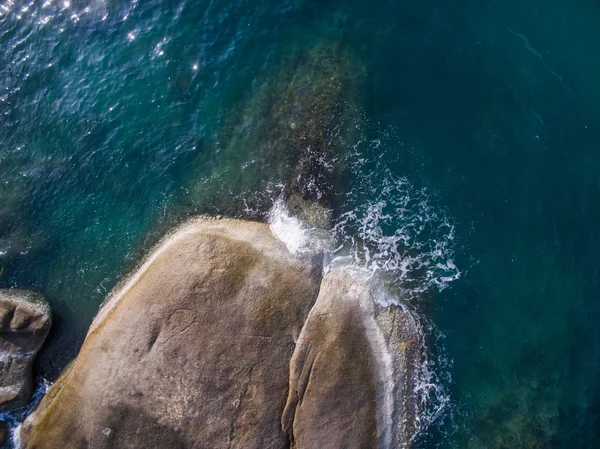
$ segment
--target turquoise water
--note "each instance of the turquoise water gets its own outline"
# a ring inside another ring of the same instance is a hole
[[[352,73],[351,90],[342,91],[348,128],[341,146],[347,168],[334,203],[340,240],[362,239],[375,248],[367,260],[399,278],[407,296],[428,322],[432,368],[436,385],[420,447],[514,448],[600,448],[600,315],[599,290],[600,208],[600,5],[597,1],[489,2],[427,0],[422,2],[294,1],[51,1],[0,0],[0,287],[38,288],[51,301],[57,323],[38,363],[41,374],[51,380],[74,354],[106,293],[168,227],[194,213],[207,212],[260,217],[277,194],[281,171],[265,150],[277,145],[271,122],[289,84],[293,90]]]

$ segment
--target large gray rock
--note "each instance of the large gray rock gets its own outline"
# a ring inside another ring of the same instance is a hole
[[[266,224],[226,220],[195,220],[181,228],[161,243],[138,271],[113,293],[94,321],[77,359],[50,391],[38,408],[24,423],[21,434],[23,447],[63,449],[74,448],[288,448],[288,438],[281,428],[280,419],[287,396],[290,359],[294,350],[294,343],[316,297],[320,280],[320,263],[316,268],[292,256],[281,242],[273,237]]]
[[[411,373],[415,365],[416,325],[408,311],[388,303],[389,295],[379,281],[360,272],[336,268],[322,279],[320,256],[295,257],[265,224],[228,220],[198,219],[186,224],[162,242],[135,273],[110,296],[93,323],[79,355],[21,427],[23,448],[37,449],[172,448],[293,448],[302,449],[343,448],[396,448],[408,446],[416,413],[410,393],[414,391]]]
[[[51,326],[51,313],[49,305],[41,295],[32,292],[19,290],[0,290],[0,411],[6,411],[27,404],[33,390],[32,373],[33,360],[47,336]]]
[[[416,322],[408,311],[390,303],[391,296],[379,279],[361,271],[345,268],[333,270],[324,277],[318,298],[299,337],[291,363],[289,396],[282,420],[283,426],[298,449],[338,448],[407,448],[414,434],[417,411],[414,395],[414,373],[416,368],[418,335]]]

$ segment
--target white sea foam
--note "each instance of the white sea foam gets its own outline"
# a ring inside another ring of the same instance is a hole
[[[275,200],[273,207],[268,214],[268,220],[272,233],[285,244],[289,251],[293,254],[298,254],[311,252],[328,253],[331,249],[331,235],[323,230],[310,226],[291,214],[287,208],[282,198]]]
[[[420,413],[413,439],[416,439],[435,424],[446,416],[452,413],[451,397],[448,390],[448,386],[451,382],[450,370],[451,360],[445,356],[442,343],[443,335],[437,330],[433,324],[422,316],[414,315],[421,342],[421,362],[416,373],[417,379],[415,387],[415,396],[419,401],[419,407]],[[432,338],[436,340],[435,346],[438,354],[434,356],[431,352],[427,340]]]
[[[372,162],[363,156],[355,156],[352,165],[354,183],[347,196],[344,208],[333,227],[333,235],[339,245],[338,254],[345,258],[350,258],[354,264],[375,272],[382,271],[395,280],[405,299],[418,299],[432,289],[443,290],[453,281],[460,278],[461,273],[454,262],[454,226],[438,207],[434,206],[427,189],[414,187],[405,177],[397,177],[381,162],[383,153]],[[382,145],[380,139],[369,143],[377,149]]]
[[[382,305],[395,303],[404,308],[414,310],[411,303],[426,298],[431,298],[431,293],[443,291],[454,281],[460,278],[461,273],[454,260],[455,242],[455,226],[436,201],[436,195],[424,187],[418,187],[405,177],[394,174],[387,164],[392,157],[386,153],[387,147],[398,148],[398,144],[392,133],[388,133],[375,140],[362,140],[356,144],[349,161],[353,181],[347,194],[345,203],[332,231],[338,247],[335,256],[343,258],[345,262],[363,267],[374,275],[379,273],[396,285],[400,292],[400,297],[384,292],[380,295]],[[450,371],[451,361],[444,354],[443,336],[431,321],[419,314],[412,312],[421,342],[421,353],[414,396],[420,401],[416,438],[433,425],[451,414],[451,398],[447,389],[451,381]],[[428,343],[433,343],[434,355]],[[400,144],[405,151],[412,150]]]
[[[274,235],[285,244],[288,249],[292,254],[296,254],[300,252],[305,251],[309,243],[310,238],[308,233],[309,229],[307,225],[297,218],[292,216],[287,209],[283,201],[279,198],[275,203],[268,216],[269,220],[270,228]]]
[[[355,153],[349,157],[353,182],[328,238],[332,245],[315,244],[314,230],[297,218],[290,214],[282,200],[277,200],[268,216],[272,232],[283,241],[291,252],[296,254],[311,250],[329,248],[329,266],[324,266],[325,272],[333,265],[345,265],[367,271],[394,283],[400,292],[399,296],[392,294],[384,287],[375,296],[380,306],[387,307],[394,304],[404,308],[414,319],[421,341],[421,358],[414,392],[420,403],[416,437],[448,413],[451,402],[448,390],[450,361],[443,354],[442,336],[432,323],[412,310],[411,302],[427,297],[434,291],[442,291],[462,275],[454,260],[455,230],[452,222],[435,203],[435,196],[425,188],[416,187],[407,178],[395,176],[385,164],[385,138],[369,141],[363,140],[354,147]],[[436,354],[434,356],[426,343],[435,339]],[[371,158],[364,146],[377,155]],[[317,238],[324,241],[321,233]]]

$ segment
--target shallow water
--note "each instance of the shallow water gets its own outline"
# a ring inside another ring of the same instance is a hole
[[[0,287],[38,288],[51,301],[57,323],[39,361],[40,374],[52,380],[75,354],[104,296],[168,227],[195,212],[235,213],[240,216],[260,216],[279,194],[282,170],[265,139],[265,117],[277,117],[278,85],[306,88],[305,78],[323,81],[323,73],[360,74],[346,98],[344,137],[338,163],[346,168],[338,186],[342,192],[335,200],[338,243],[360,263],[388,271],[429,326],[429,349],[438,392],[427,418],[432,421],[420,437],[421,447],[520,448],[600,448],[600,307],[598,300],[600,165],[600,5],[596,1],[527,3],[428,0],[424,2],[292,1],[51,1],[0,0]],[[301,71],[314,48],[339,48],[338,66]]]

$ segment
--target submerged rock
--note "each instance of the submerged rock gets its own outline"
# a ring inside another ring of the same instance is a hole
[[[318,201],[304,198],[298,191],[288,196],[286,203],[287,208],[292,214],[303,222],[313,227],[321,229],[330,229],[332,221],[332,210],[322,204]]]
[[[407,349],[416,340],[409,313],[395,306],[388,307],[379,282],[356,272],[335,269],[322,279],[321,255],[308,252],[301,257],[293,255],[265,224],[232,220],[195,219],[169,236],[150,254],[142,266],[110,296],[94,320],[79,355],[21,427],[21,440],[24,448],[48,449],[91,448],[286,448],[309,449],[332,448],[390,448],[407,447],[408,423],[412,421],[407,375],[410,360]]]
[[[51,326],[51,313],[49,305],[41,295],[33,292],[18,290],[0,290],[0,411],[6,411],[25,405],[28,401],[33,391],[32,371],[34,358],[47,336]]]
[[[298,448],[393,448],[406,447],[413,436],[416,410],[409,386],[414,380],[413,350],[417,335],[417,329],[410,313],[398,307],[385,304],[387,293],[377,279],[355,270],[333,269],[323,280],[318,298],[308,317],[298,341],[291,363],[289,396],[281,423]]]
[[[187,189],[191,200],[198,209],[238,216],[243,211],[248,216],[261,217],[270,209],[274,196],[283,194],[291,211],[312,226],[329,229],[336,195],[340,190],[347,140],[356,133],[360,119],[358,112],[366,70],[361,60],[338,43],[326,41],[310,48],[291,52],[277,73],[251,92],[246,100],[224,121],[213,145],[208,143],[196,162],[197,170],[191,172]]]

